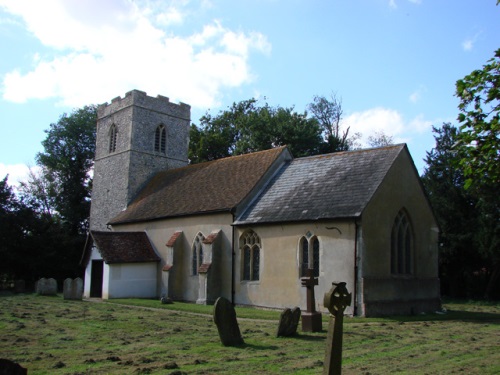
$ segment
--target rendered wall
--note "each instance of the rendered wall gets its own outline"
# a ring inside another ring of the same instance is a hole
[[[114,226],[115,231],[146,231],[149,238],[161,260],[158,269],[157,297],[166,286],[162,284],[162,269],[166,262],[167,249],[166,244],[173,234],[177,231],[183,231],[182,235],[178,238],[174,247],[174,263],[169,272],[168,289],[168,296],[173,299],[194,302],[198,300],[199,295],[200,275],[192,275],[191,268],[191,251],[194,239],[200,231],[206,237],[214,231],[220,231],[216,246],[214,248],[213,261],[209,270],[211,283],[209,295],[214,296],[213,289],[216,295],[231,299],[231,260],[232,215],[228,213],[221,214],[201,215],[189,217],[160,220],[146,223],[130,224]]]
[[[425,311],[434,311],[440,307],[440,295],[438,273],[438,228],[431,210],[421,187],[417,173],[407,152],[401,152],[385,179],[362,215],[362,246],[359,250],[361,279],[359,285],[362,295],[362,314],[367,315],[404,314],[419,313]],[[397,214],[403,207],[408,213],[412,224],[414,236],[413,271],[412,275],[391,275],[391,230]]]
[[[107,288],[103,288],[103,299],[114,298],[153,298],[157,296],[157,277],[158,269],[156,261],[149,263],[141,263],[119,264],[104,265],[104,279],[109,281]]]
[[[325,293],[330,290],[333,282],[346,282],[349,291],[354,293],[355,224],[351,221],[332,221],[311,223],[261,226],[253,226],[249,228],[237,228],[235,235],[235,297],[235,304],[252,305],[274,308],[281,308],[299,306],[302,310],[306,310],[306,288],[301,286],[300,273],[300,255],[299,244],[300,238],[309,232],[318,237],[320,244],[320,266],[319,285],[315,287],[315,298],[317,311],[327,311],[323,305],[323,298]],[[251,229],[260,236],[262,246],[260,256],[260,279],[256,281],[242,281],[242,254],[239,248],[239,238],[247,229]],[[352,314],[353,307],[346,309],[346,314]]]

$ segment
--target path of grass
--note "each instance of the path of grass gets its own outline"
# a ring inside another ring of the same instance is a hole
[[[279,312],[237,308],[238,317],[255,317],[259,320],[240,320],[240,327],[246,344],[239,348],[226,348],[220,344],[216,328],[210,315],[212,307],[187,304],[161,305],[159,301],[131,300],[97,303],[65,301],[60,297],[44,297],[32,295],[0,297],[0,357],[11,359],[28,368],[30,374],[167,374],[177,371],[188,374],[272,374],[276,373],[321,374],[326,333],[300,334],[293,338],[275,338]],[[345,319],[343,374],[450,374],[454,373],[475,374],[500,374],[500,353],[498,346],[500,339],[500,309],[498,305],[461,304],[454,302],[445,305],[449,311],[447,315],[440,315],[378,319]],[[141,304],[149,309],[130,307]]]

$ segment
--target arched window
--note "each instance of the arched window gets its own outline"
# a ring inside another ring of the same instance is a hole
[[[156,128],[155,137],[155,143],[154,148],[155,152],[159,152],[164,154],[166,151],[166,130],[164,124],[160,125]]]
[[[203,241],[205,238],[202,233],[198,233],[193,243],[192,248],[192,268],[191,272],[193,276],[198,274],[198,270],[200,266],[203,262],[203,249],[202,245]]]
[[[413,270],[413,230],[408,215],[405,210],[401,210],[396,217],[393,224],[391,236],[391,274],[411,274]]]
[[[112,124],[112,125],[109,132],[109,153],[115,152],[116,151],[117,137],[117,128],[115,124]]]
[[[299,244],[300,248],[300,273],[301,277],[306,277],[306,270],[311,267],[314,271],[314,276],[317,277],[319,276],[319,266],[320,260],[319,241],[316,236],[312,236],[309,232],[308,235],[302,237]]]
[[[259,237],[254,231],[250,230],[243,234],[240,240],[242,255],[242,280],[251,281],[259,280],[260,276],[260,258],[261,242]]]

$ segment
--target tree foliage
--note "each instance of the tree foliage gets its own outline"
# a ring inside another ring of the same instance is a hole
[[[42,193],[39,198],[52,201],[56,210],[67,227],[71,234],[81,234],[86,232],[90,208],[91,178],[89,173],[93,165],[95,150],[96,124],[96,106],[86,106],[76,110],[69,115],[63,114],[57,123],[52,123],[46,132],[47,136],[42,143],[45,150],[37,155],[37,162],[42,168],[43,174],[36,179],[31,179],[31,186]],[[40,191],[41,185],[45,185],[45,191]]]
[[[500,48],[495,53],[495,56],[480,70],[476,70],[462,79],[458,80],[456,84],[456,96],[460,99],[459,108],[460,112],[458,119],[460,124],[459,146],[463,155],[461,165],[467,178],[466,187],[475,186],[497,186],[500,182],[500,139],[499,135],[500,129]]]
[[[192,125],[190,135],[189,160],[193,163],[218,159],[224,157],[264,150],[284,145],[288,145],[292,153],[296,156],[301,156],[317,154],[321,143],[321,131],[316,120],[307,117],[307,113],[296,113],[293,108],[273,107],[267,103],[261,104],[255,99],[250,99],[235,103],[225,111],[219,112],[216,116],[206,113],[200,120],[200,126]]]

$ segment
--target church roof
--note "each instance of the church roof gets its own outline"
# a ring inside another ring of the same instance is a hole
[[[406,145],[402,144],[380,148],[342,152],[295,159],[288,164],[273,178],[264,191],[240,217],[233,224],[248,224],[315,220],[359,217],[386,175],[396,158],[403,150],[407,150]]]
[[[84,258],[90,257],[91,243],[93,242],[98,249],[103,259],[107,264],[118,263],[132,263],[155,262],[161,261],[159,257],[154,250],[145,232],[115,232],[91,231],[89,234],[91,241],[87,240],[87,243],[84,254]],[[88,263],[88,259],[84,259],[84,264]]]
[[[195,214],[231,211],[246,199],[284,152],[287,147],[279,147],[270,150],[235,156],[160,172],[155,175],[140,192],[127,208],[110,221],[110,224],[116,224],[151,220]]]

